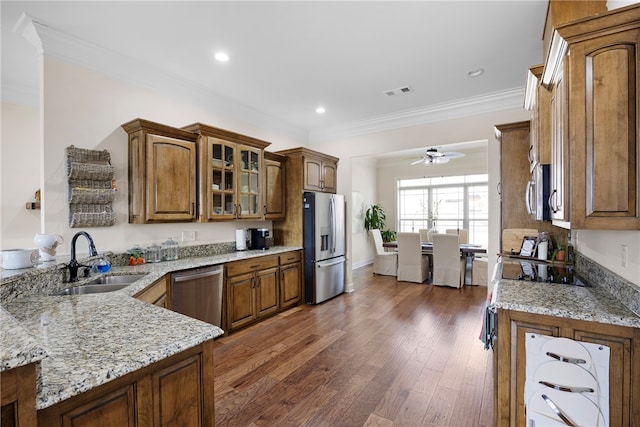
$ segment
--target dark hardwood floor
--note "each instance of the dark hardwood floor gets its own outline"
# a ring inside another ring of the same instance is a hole
[[[479,339],[487,288],[474,286],[457,289],[397,282],[395,277],[373,276],[370,266],[354,271],[355,293],[342,295],[317,306],[303,305],[215,341],[215,416],[216,426],[493,426],[493,380],[491,356]]]

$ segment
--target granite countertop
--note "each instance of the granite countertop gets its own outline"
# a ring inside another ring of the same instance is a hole
[[[36,409],[42,409],[208,340],[222,335],[224,331],[213,325],[131,298],[136,294],[167,273],[302,249],[298,247],[273,247],[266,251],[245,251],[134,266],[115,267],[103,275],[136,274],[145,273],[145,276],[126,288],[113,292],[72,296],[49,296],[55,291],[69,286],[69,283],[56,283],[50,279],[37,280],[38,275],[31,272],[33,282],[30,287],[16,286],[8,280],[4,289],[0,317],[2,337],[1,371],[36,362],[40,363]],[[102,276],[95,275],[85,281]]]
[[[603,288],[596,285],[585,287],[539,282],[533,282],[505,279],[501,279],[495,282],[492,298],[492,305],[497,308],[537,314],[623,326],[636,328],[640,328],[640,317],[626,307],[618,300]]]

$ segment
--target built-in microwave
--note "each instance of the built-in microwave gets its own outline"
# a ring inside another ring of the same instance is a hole
[[[551,221],[551,214],[548,202],[550,195],[550,165],[539,163],[535,165],[531,174],[531,179],[527,185],[525,197],[527,210],[531,217],[537,220]]]

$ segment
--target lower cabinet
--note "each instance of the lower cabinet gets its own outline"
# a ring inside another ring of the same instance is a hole
[[[38,411],[38,425],[49,426],[81,427],[86,426],[156,426],[175,425],[214,426],[213,351],[213,339],[175,355],[52,406]]]
[[[228,332],[241,328],[258,320],[272,315],[281,310],[297,305],[302,299],[302,274],[301,251],[292,251],[280,255],[266,256],[226,264],[226,324],[224,329]]]
[[[578,341],[604,345],[610,347],[609,382],[609,393],[610,417],[608,426],[637,425],[640,418],[640,379],[640,329],[520,312],[508,310],[498,310],[497,344],[494,348],[494,383],[495,389],[494,412],[495,426],[505,426],[526,425],[524,394],[524,388],[526,377],[526,360],[525,337],[528,333],[568,338]]]
[[[0,393],[1,396],[0,401],[1,408],[0,419],[3,427],[22,426],[31,426],[36,425],[36,364],[32,363],[27,365],[8,370],[1,373],[0,384],[1,384]]]
[[[287,253],[280,256],[280,308],[288,308],[299,304],[302,299],[302,272],[301,251]]]
[[[165,275],[138,293],[133,296],[142,301],[159,306],[165,308],[169,308],[167,297],[167,281],[169,276]]]
[[[246,325],[260,318],[276,312],[279,307],[278,256],[268,256],[227,264],[227,297],[228,307],[226,328],[232,330]]]

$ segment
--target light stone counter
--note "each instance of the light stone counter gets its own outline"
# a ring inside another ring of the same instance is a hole
[[[609,324],[636,328],[640,328],[640,317],[626,307],[617,299],[600,286],[585,287],[546,283],[501,279],[494,286],[492,298],[492,305],[497,308],[537,314]]]
[[[273,247],[266,251],[246,251],[135,266],[115,267],[105,275],[146,273],[145,277],[121,290],[107,293],[72,296],[50,296],[54,291],[70,286],[48,275],[29,274],[28,286],[13,277],[0,283],[3,308],[0,312],[2,339],[2,370],[39,361],[38,379],[37,409],[42,409],[119,377],[223,334],[221,328],[138,300],[131,297],[166,274],[182,270],[219,264],[261,256],[273,255],[299,249],[301,247]],[[53,273],[58,274],[65,269],[58,266]],[[96,275],[85,281],[101,276]]]
[[[0,335],[2,342],[0,349],[0,373],[11,369],[40,361],[47,356],[47,352],[42,343],[43,342],[33,335],[10,314],[4,308],[0,306]]]

